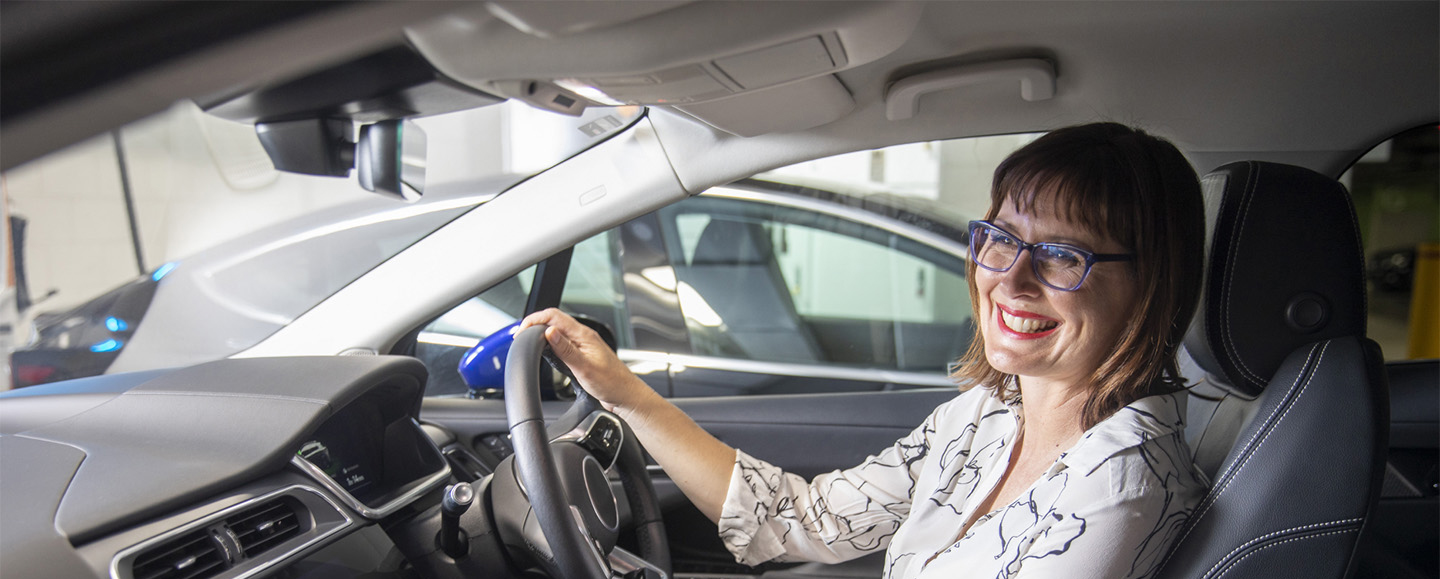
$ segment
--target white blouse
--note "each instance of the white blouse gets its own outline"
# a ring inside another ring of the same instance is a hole
[[[1130,404],[1089,430],[1016,500],[978,518],[962,538],[959,530],[1004,474],[1018,429],[1021,406],[1004,404],[985,389],[974,388],[939,406],[916,430],[858,466],[817,476],[811,483],[739,451],[719,523],[721,538],[740,563],[752,565],[774,559],[840,562],[886,549],[886,579],[980,577],[1065,577],[1150,577],[1159,567],[1169,547],[1208,485],[1183,437],[1184,393],[1148,397]]]

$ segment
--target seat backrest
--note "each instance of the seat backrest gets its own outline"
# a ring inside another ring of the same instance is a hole
[[[696,353],[733,356],[751,359],[794,362],[816,362],[822,359],[819,348],[797,312],[774,255],[770,235],[760,223],[714,216],[700,233],[689,264],[675,267],[677,279],[690,287],[680,289],[681,309],[697,307],[701,304],[687,302],[690,290],[719,318],[711,324],[724,323],[724,332],[707,332],[702,328],[692,329],[691,340]]]
[[[1388,403],[1381,351],[1365,334],[1366,310],[1362,255],[1354,211],[1345,188],[1334,180],[1302,168],[1261,162],[1242,162],[1223,166],[1203,179],[1211,230],[1203,302],[1184,345],[1220,399],[1196,444],[1198,462],[1211,476],[1212,488],[1192,514],[1158,577],[1344,578],[1351,572],[1359,537],[1378,498],[1388,432]]]

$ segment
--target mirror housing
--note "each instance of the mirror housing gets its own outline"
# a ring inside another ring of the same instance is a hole
[[[472,398],[492,398],[495,391],[503,392],[506,360],[511,346],[518,331],[520,322],[516,321],[482,339],[462,356],[458,368],[459,374],[468,387]],[[600,321],[580,315],[575,315],[576,320],[595,331],[613,352],[618,349],[614,331]]]
[[[426,172],[426,136],[422,129],[410,120],[392,119],[362,126],[354,154],[359,183],[367,190],[409,201],[417,200],[423,192]]]
[[[518,331],[520,322],[516,321],[482,339],[462,356],[457,370],[470,390],[473,397],[486,391],[504,389],[504,366],[511,346]]]
[[[258,139],[270,158],[276,170],[302,174],[338,177],[347,177],[354,164],[355,145],[350,140],[352,126],[350,120],[327,118],[308,118],[296,120],[256,123],[255,128]]]
[[[352,168],[357,170],[359,184],[367,190],[407,201],[415,201],[423,194],[426,172],[426,134],[415,122],[401,119],[389,119],[360,127],[358,142],[351,142],[352,123],[347,119],[312,118],[287,121],[256,123],[255,128],[259,139],[277,170],[303,174],[339,177],[348,177]]]

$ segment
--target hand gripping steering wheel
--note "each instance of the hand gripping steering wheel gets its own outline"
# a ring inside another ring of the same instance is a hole
[[[670,572],[669,550],[656,495],[644,463],[643,454],[630,429],[618,417],[606,411],[577,384],[575,404],[547,431],[542,416],[539,391],[541,359],[548,347],[544,335],[545,325],[535,325],[517,334],[507,357],[505,377],[505,404],[519,480],[533,510],[533,517],[549,547],[527,537],[530,550],[553,577],[568,579],[608,579],[612,577],[668,579]],[[631,510],[640,553],[639,558],[615,547],[619,523],[615,499],[604,473],[606,465],[616,464]]]

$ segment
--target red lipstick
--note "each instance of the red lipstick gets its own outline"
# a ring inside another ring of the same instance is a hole
[[[1012,339],[1027,340],[1043,338],[1053,334],[1059,327],[1059,321],[1054,319],[1029,312],[1011,309],[997,303],[996,322],[1001,332]],[[1003,318],[1004,313],[1017,318],[1039,320],[1056,323],[1055,327],[1043,331],[1027,333],[1018,331],[1007,325]]]

